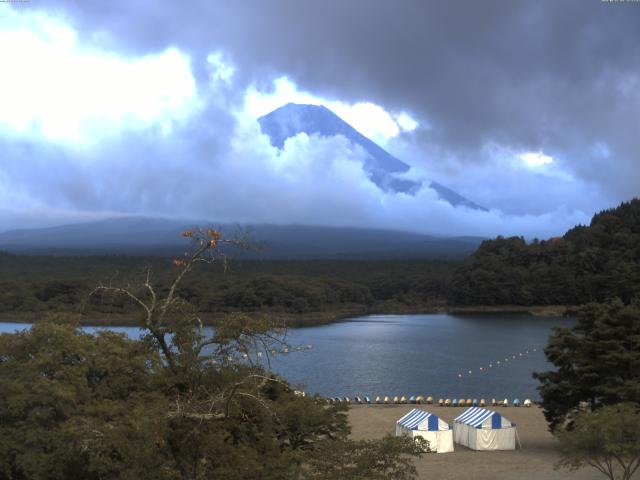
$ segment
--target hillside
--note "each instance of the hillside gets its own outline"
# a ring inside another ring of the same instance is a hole
[[[438,237],[416,233],[391,230],[338,227],[257,224],[259,225],[221,225],[219,229],[231,235],[242,234],[265,246],[260,252],[235,252],[235,256],[269,260],[334,259],[462,259],[471,254],[483,240],[478,237]],[[14,253],[72,255],[118,254],[167,256],[181,253],[187,244],[180,234],[182,230],[198,225],[209,225],[210,222],[185,221],[143,217],[124,217],[48,228],[16,230],[0,233],[0,250]]]
[[[534,241],[528,244],[520,237],[505,238],[501,237],[483,242],[479,248],[454,274],[448,299],[450,303],[458,305],[501,305],[505,304],[526,305],[579,304],[591,301],[601,301],[606,298],[616,296],[628,301],[640,293],[640,199],[634,199],[615,208],[603,211],[594,216],[589,226],[576,226],[563,236],[544,241]]]

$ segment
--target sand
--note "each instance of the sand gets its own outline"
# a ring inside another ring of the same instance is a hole
[[[519,479],[552,480],[603,480],[603,475],[591,467],[572,472],[566,469],[553,469],[559,458],[556,441],[547,430],[547,425],[540,408],[491,407],[516,424],[523,449],[512,451],[473,451],[454,443],[455,453],[427,454],[415,462],[421,479],[431,479],[446,480],[451,479],[488,480]],[[372,439],[395,433],[395,421],[413,408],[421,408],[433,412],[449,423],[466,408],[441,407],[429,405],[351,405],[349,412],[349,420],[352,427],[352,439]]]

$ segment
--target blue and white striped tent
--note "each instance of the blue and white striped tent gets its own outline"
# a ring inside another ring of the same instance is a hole
[[[453,429],[454,439],[455,442],[475,450],[515,450],[517,432],[514,424],[497,412],[478,407],[473,407],[468,409],[454,419]]]
[[[396,422],[396,436],[409,436],[413,438],[419,436],[428,441],[430,450],[438,453],[453,452],[453,432],[448,424],[437,416],[429,412],[418,409],[413,409]]]

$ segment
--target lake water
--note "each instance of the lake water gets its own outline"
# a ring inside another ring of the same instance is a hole
[[[575,323],[573,319],[508,315],[467,315],[430,314],[426,315],[377,315],[355,318],[328,325],[289,330],[288,340],[291,345],[312,345],[312,349],[277,355],[272,359],[272,368],[293,383],[310,393],[317,393],[328,396],[431,395],[437,398],[538,398],[537,383],[531,376],[532,372],[551,369],[542,351],[554,325],[570,326]],[[0,332],[9,332],[30,326],[27,324],[0,323]],[[140,334],[137,328],[115,327],[111,329],[136,337]]]

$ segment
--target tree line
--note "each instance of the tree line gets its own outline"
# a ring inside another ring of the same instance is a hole
[[[195,266],[195,273],[179,285],[181,296],[204,314],[223,314],[236,311],[302,314],[312,312],[326,312],[350,307],[364,311],[369,309],[390,310],[429,308],[444,304],[449,282],[457,263],[429,261],[236,261],[230,260],[226,269],[221,267],[205,268]],[[0,313],[5,315],[26,313],[39,315],[49,312],[80,312],[92,316],[124,315],[136,313],[136,306],[130,299],[94,297],[90,298],[88,294],[98,280],[103,282],[136,283],[144,276],[147,268],[151,268],[161,291],[168,289],[174,265],[170,259],[155,257],[101,256],[79,257],[26,256],[0,253]]]
[[[575,226],[563,236],[541,241],[537,240],[527,243],[523,237],[498,238],[483,242],[476,252],[456,270],[451,281],[447,299],[451,305],[549,305],[556,304],[577,305],[617,297],[626,302],[640,293],[640,199],[634,199],[615,208],[603,211],[594,216],[589,226]]]

